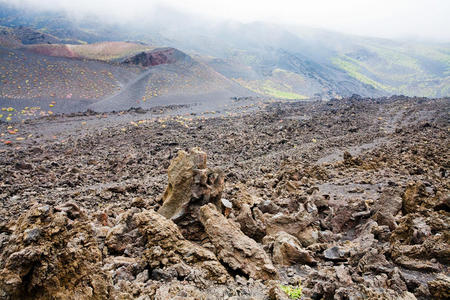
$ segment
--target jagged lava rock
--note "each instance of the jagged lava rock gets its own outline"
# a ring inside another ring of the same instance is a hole
[[[279,232],[274,242],[273,247],[273,262],[280,265],[290,266],[291,265],[300,263],[303,264],[314,265],[317,263],[308,250],[303,249],[298,239],[291,235],[285,232]]]
[[[450,261],[450,249],[447,244],[450,239],[450,214],[446,212],[441,213],[433,211],[424,211],[420,213],[412,213],[408,214],[401,219],[398,226],[392,233],[390,239],[391,255],[394,262],[406,268],[416,270],[431,271],[438,272],[441,268],[440,264],[448,265]]]
[[[206,273],[205,278],[224,283],[228,277],[228,273],[220,263],[212,252],[185,239],[176,224],[153,211],[149,210],[136,214],[135,218],[137,226],[141,235],[145,236],[147,240],[147,249],[144,254],[152,268],[156,268],[183,263],[187,264],[193,267],[197,267],[201,270]]]
[[[436,278],[435,280],[431,281],[428,282],[429,289],[431,294],[434,298],[435,299],[449,299],[450,297],[450,277],[448,276],[443,274],[439,274]]]
[[[130,255],[135,258],[140,264],[147,265],[156,273],[152,275],[163,277],[170,273],[175,273],[182,277],[186,277],[191,272],[199,274],[201,277],[221,283],[225,282],[228,277],[228,273],[220,263],[212,252],[196,244],[185,239],[182,234],[179,227],[172,221],[162,216],[153,210],[143,210],[132,208],[119,215],[117,224],[108,232],[105,243],[111,253],[117,253]],[[181,265],[189,270],[185,272],[180,270]]]
[[[238,225],[232,221],[224,217],[213,204],[208,204],[200,207],[200,220],[204,227],[207,234],[217,250],[217,254],[218,258],[234,270],[240,270],[252,278],[265,280],[277,278],[278,276],[277,272],[268,256],[257,242],[247,236],[240,230]]]
[[[14,224],[10,224],[11,234],[8,242],[2,250],[0,258],[0,299],[110,299],[112,283],[110,277],[101,270],[102,255],[94,236],[92,228],[75,203],[70,203],[53,209],[48,206],[34,207],[18,218]]]
[[[257,207],[252,210],[248,204],[242,204],[240,212],[235,221],[239,223],[243,232],[248,236],[254,239],[259,242],[266,234],[265,230],[265,226],[263,222],[263,214]]]
[[[191,202],[195,202],[200,205],[212,202],[219,207],[224,184],[224,177],[222,173],[218,171],[213,171],[207,168],[206,164],[207,156],[200,148],[191,148],[189,152],[179,151],[177,157],[173,159],[168,169],[168,185],[163,196],[163,204],[157,212],[169,219],[176,221],[185,215]]]

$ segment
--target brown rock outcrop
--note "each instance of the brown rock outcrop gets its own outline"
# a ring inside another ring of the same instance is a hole
[[[166,218],[176,221],[180,219],[190,210],[191,212],[196,203],[197,206],[211,202],[219,206],[224,183],[224,178],[221,172],[208,169],[206,165],[207,155],[199,148],[191,148],[189,152],[179,151],[177,157],[173,159],[168,169],[168,185],[163,196],[163,204],[158,212]]]
[[[450,220],[448,213],[442,214],[433,211],[419,213],[409,214],[402,218],[398,227],[393,232],[390,238],[392,257],[397,264],[409,269],[429,271],[440,271],[439,263],[444,264],[449,264],[450,260],[450,251],[448,245],[450,234],[449,226]]]
[[[224,267],[220,263],[212,252],[185,239],[176,224],[155,212],[150,210],[135,215],[135,219],[141,235],[145,237],[147,241],[147,249],[144,254],[151,268],[163,268],[169,265],[186,264],[198,269],[197,271],[205,273],[204,278],[223,283],[227,280],[228,274]]]
[[[73,204],[59,207],[59,211],[48,206],[35,207],[19,217],[15,224],[9,224],[12,230],[9,241],[3,249],[0,259],[0,299],[109,299],[112,285],[111,278],[101,270],[102,256],[91,227],[85,218],[81,216],[80,210]]]
[[[213,204],[208,204],[200,207],[200,220],[204,227],[207,234],[217,250],[217,254],[218,258],[234,270],[240,270],[252,278],[265,280],[277,278],[278,276],[277,272],[268,256],[260,246],[252,239],[248,237],[240,230],[238,225],[232,221],[224,217],[216,208]]]
[[[253,208],[253,212],[248,204],[242,204],[241,209],[239,214],[236,218],[236,222],[238,222],[242,231],[248,236],[256,240],[260,242],[265,235],[265,226],[263,222],[263,213],[257,208]]]
[[[274,242],[273,247],[273,262],[276,264],[283,265],[287,266],[295,264],[303,264],[314,265],[317,263],[309,251],[302,248],[300,243],[298,239],[291,235],[285,232],[279,232]]]
[[[428,282],[429,289],[431,294],[434,298],[435,299],[449,299],[450,297],[450,277],[443,274],[439,274],[436,278],[435,280],[431,281]]]
[[[220,263],[212,252],[185,239],[182,234],[178,226],[172,221],[164,217],[152,210],[147,210],[131,209],[118,216],[118,221],[116,225],[112,227],[106,236],[105,243],[109,250],[114,253],[126,253],[136,258],[141,265],[148,265],[151,270],[159,270],[155,272],[166,273],[173,277],[185,277],[192,273],[202,278],[222,283],[228,278],[228,273]],[[163,278],[167,275],[160,274]]]
[[[403,200],[403,211],[405,214],[410,213],[416,212],[418,208],[418,207],[422,205],[426,196],[425,189],[425,187],[423,183],[419,182],[420,183],[409,183],[404,193],[402,198]]]
[[[387,190],[383,191],[378,201],[375,205],[374,209],[375,213],[374,212],[373,218],[379,225],[383,225],[388,226],[390,230],[394,230],[397,225],[395,219],[395,217],[402,208],[402,198],[393,190]]]

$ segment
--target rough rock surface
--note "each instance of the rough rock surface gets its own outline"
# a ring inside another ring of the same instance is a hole
[[[241,230],[248,236],[259,242],[261,241],[266,234],[266,230],[265,225],[263,219],[263,213],[256,206],[252,211],[249,205],[244,203],[241,206],[239,214],[236,218],[236,222],[240,224]]]
[[[209,204],[200,207],[200,219],[211,241],[214,245],[216,249],[218,258],[228,266],[234,270],[239,270],[246,274],[252,278],[265,280],[277,278],[278,276],[277,272],[268,256],[261,247],[252,239],[243,234],[236,223],[225,218],[217,209],[214,205]]]
[[[112,284],[111,278],[101,269],[102,263],[102,254],[97,245],[93,231],[86,219],[81,217],[79,209],[73,204],[61,207],[61,211],[47,206],[35,206],[8,226],[11,230],[10,237],[2,249],[0,259],[0,299],[48,299],[52,298],[65,299],[110,299]]]
[[[398,227],[392,232],[391,239],[391,252],[392,257],[397,264],[409,269],[438,272],[441,268],[439,262],[445,265],[450,264],[450,249],[447,244],[450,239],[450,215],[432,211],[421,213],[409,214],[402,218]]]
[[[309,250],[303,249],[298,239],[291,235],[284,232],[279,232],[273,244],[273,254],[272,259],[275,264],[283,265],[288,266],[298,264],[303,264],[314,265],[318,262],[314,259],[311,254]]]
[[[179,229],[172,221],[166,219],[153,211],[147,211],[136,215],[136,225],[140,232],[146,239],[147,243],[144,255],[148,262],[151,268],[159,268],[169,264],[186,264],[198,268],[198,272],[207,272],[205,278],[214,280],[223,283],[227,280],[228,274],[224,267],[220,263],[212,252],[189,241],[184,238]],[[190,274],[184,274],[185,277]]]
[[[431,295],[436,299],[449,299],[450,297],[450,280],[449,276],[448,276],[442,274],[438,275],[436,279],[432,281],[429,281],[428,284],[430,291]]]
[[[281,298],[279,285],[302,286],[304,299],[448,299],[449,243],[449,182],[448,123],[449,99],[433,99],[393,97],[380,99],[346,99],[320,102],[272,103],[263,99],[243,101],[242,113],[227,111],[188,116],[169,116],[174,112],[167,108],[146,113],[139,110],[104,115],[84,114],[39,119],[18,124],[0,123],[1,139],[13,140],[7,144],[0,143],[0,284],[3,298],[25,298],[31,289],[40,298],[67,298],[69,289],[76,292],[78,298],[91,298],[98,293],[112,299],[257,299],[268,299],[271,290]],[[208,154],[208,163],[223,170],[224,181],[222,197],[216,197],[226,208],[223,212],[208,200],[205,204],[188,189],[190,199],[183,215],[174,222],[157,213],[161,206],[161,197],[168,186],[167,169],[179,150],[198,146]],[[317,264],[294,263],[290,265],[273,264],[274,242],[283,231],[299,240],[295,244],[313,257]],[[271,277],[262,267],[268,261],[280,276],[271,283],[254,278]],[[200,207],[206,204],[212,221],[204,224],[199,221]],[[47,207],[49,213],[33,217],[36,207]],[[31,135],[35,138],[20,141],[13,138]],[[251,253],[261,253],[259,260]]]
[[[211,202],[220,207],[220,201],[223,189],[224,179],[222,173],[213,171],[207,168],[207,154],[198,148],[191,148],[189,152],[179,151],[177,157],[173,159],[168,169],[168,185],[163,196],[163,204],[158,211],[160,214],[171,220],[178,220],[186,214],[187,210],[191,208],[196,204],[201,205]]]

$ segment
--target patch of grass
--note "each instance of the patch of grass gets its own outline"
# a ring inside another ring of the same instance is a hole
[[[302,295],[302,287],[300,283],[298,283],[300,284],[296,287],[281,285],[280,286],[281,289],[288,295],[290,299],[301,299]]]
[[[268,87],[263,87],[263,89],[265,92],[265,94],[278,98],[287,99],[300,99],[304,100],[305,99],[309,99],[306,96],[295,93],[278,90],[274,88]]]
[[[392,49],[388,47],[378,46],[367,46],[367,48],[374,52],[382,59],[388,64],[397,65],[411,70],[418,73],[424,72],[421,67],[416,58],[413,57],[407,53],[405,53],[400,49]],[[378,66],[383,70],[386,66]]]
[[[109,61],[116,59],[122,58],[128,56],[134,55],[143,51],[148,51],[152,49],[152,47],[133,43],[125,42],[102,42],[100,43],[91,44],[75,45],[67,45],[71,50],[80,56],[85,58],[92,59],[96,59],[100,60]]]
[[[298,99],[303,100],[308,98],[307,96],[296,93],[291,90],[290,86],[286,84],[282,85],[269,79],[263,80],[247,80],[236,78],[234,80],[244,87],[254,92],[273,97],[283,99],[294,100]]]
[[[380,90],[389,91],[393,92],[394,90],[392,87],[385,85],[374,80],[368,77],[360,72],[360,68],[359,66],[354,64],[350,61],[346,59],[339,57],[335,57],[332,61],[336,66],[346,71],[349,75],[362,82],[372,86]]]

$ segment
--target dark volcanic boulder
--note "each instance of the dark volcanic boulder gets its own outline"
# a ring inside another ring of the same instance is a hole
[[[164,64],[173,64],[177,62],[187,62],[192,61],[190,57],[184,53],[174,48],[158,48],[147,52],[142,52],[123,61],[124,64],[129,64],[140,65],[144,67],[148,67],[153,66]]]

